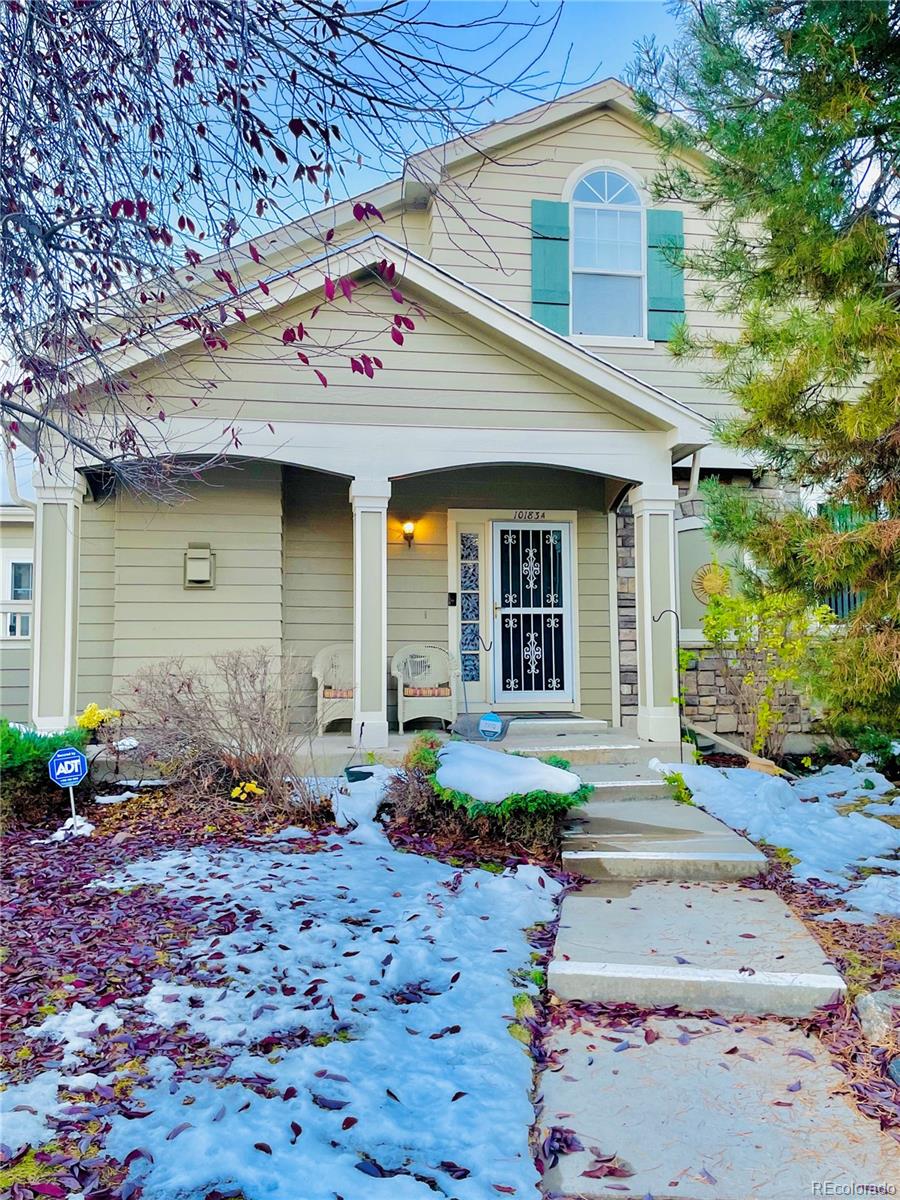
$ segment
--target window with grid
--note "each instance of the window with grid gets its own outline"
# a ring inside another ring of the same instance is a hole
[[[613,170],[596,170],[579,181],[572,195],[572,334],[643,338],[645,331],[644,273],[645,267],[643,212],[640,198],[634,184]]]

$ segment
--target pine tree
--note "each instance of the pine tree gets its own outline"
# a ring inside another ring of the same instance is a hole
[[[747,549],[768,584],[820,602],[836,589],[853,589],[859,604],[829,638],[815,684],[833,714],[900,731],[900,2],[780,0],[684,0],[678,5],[682,38],[670,52],[643,45],[633,74],[645,112],[673,114],[659,138],[665,166],[654,185],[658,196],[695,201],[711,218],[715,233],[702,251],[683,255],[687,270],[709,281],[703,295],[710,308],[741,317],[739,335],[695,337],[684,327],[673,344],[675,354],[711,353],[716,361],[714,380],[729,393],[742,416],[721,422],[716,435],[798,489],[812,488],[821,502],[813,512],[796,504],[775,505],[712,483],[705,493],[713,540]]]

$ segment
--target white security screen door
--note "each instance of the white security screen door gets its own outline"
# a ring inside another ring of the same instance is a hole
[[[493,522],[493,579],[494,621],[493,665],[495,701],[532,699],[559,702],[573,699],[572,609],[572,587],[570,523],[560,522]]]

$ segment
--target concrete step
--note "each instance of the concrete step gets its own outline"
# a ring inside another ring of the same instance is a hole
[[[507,732],[507,737],[516,737],[520,736],[554,738],[559,735],[591,735],[599,733],[609,734],[610,722],[602,719],[571,716],[555,716],[553,717],[516,717],[510,722]]]
[[[572,894],[564,898],[554,955],[548,971],[549,986],[563,999],[587,1002],[632,1003],[648,1008],[675,1005],[689,1011],[805,1016],[846,987],[818,944],[777,895],[728,883],[637,882],[625,896],[618,880],[608,896]]]
[[[593,801],[575,811],[563,839],[563,868],[592,879],[737,880],[762,873],[766,867],[766,857],[749,842],[718,820],[696,807],[676,804],[672,799]]]
[[[563,1154],[541,1181],[546,1195],[602,1200],[657,1197],[684,1200],[804,1200],[817,1196],[863,1195],[866,1183],[888,1195],[900,1174],[897,1143],[854,1107],[845,1078],[818,1039],[777,1021],[723,1023],[700,1018],[649,1018],[630,1024],[614,1016],[580,1020],[552,1029],[548,1049],[557,1068],[541,1075],[541,1126],[571,1128],[583,1149]],[[626,1176],[589,1178],[596,1168],[594,1146],[616,1157]]]
[[[583,732],[561,733],[550,736],[539,730],[527,735],[512,734],[512,730],[502,743],[503,749],[541,758],[548,754],[557,754],[569,760],[573,767],[589,767],[601,765],[629,766],[637,768],[645,768],[654,757],[664,761],[678,760],[678,747],[665,743],[648,743],[628,734],[604,732],[588,733]]]
[[[662,798],[671,796],[671,789],[656,771],[642,765],[602,764],[578,765],[577,771],[584,782],[592,785],[596,799],[606,800]]]

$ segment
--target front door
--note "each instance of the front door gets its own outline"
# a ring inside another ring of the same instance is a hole
[[[572,585],[570,523],[563,521],[506,522],[494,520],[492,544],[493,575],[493,690],[495,702],[529,700],[563,702],[574,699],[572,636]]]

